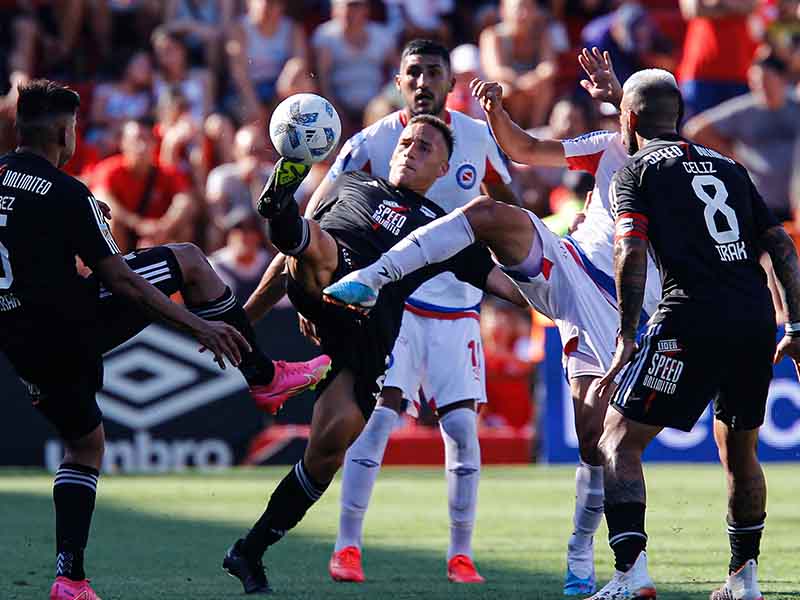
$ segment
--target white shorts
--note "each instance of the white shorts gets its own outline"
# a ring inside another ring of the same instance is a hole
[[[421,388],[425,399],[434,410],[460,401],[474,399],[481,403],[486,402],[485,379],[485,367],[480,334],[480,324],[477,315],[448,320],[421,316],[405,309],[400,332],[389,360],[389,365],[383,386],[399,388],[408,402],[407,413],[415,417],[419,415]]]
[[[570,377],[581,375],[603,375],[610,365],[615,350],[619,316],[615,300],[592,279],[587,270],[578,248],[568,240],[560,238],[546,227],[536,216],[529,212],[529,217],[541,237],[544,257],[541,272],[534,277],[517,274],[513,277],[518,287],[534,308],[555,322],[560,332],[565,358],[575,352],[579,357],[580,373],[569,373]]]

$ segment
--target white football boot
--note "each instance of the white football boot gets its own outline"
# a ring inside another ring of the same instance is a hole
[[[710,600],[763,600],[757,581],[757,564],[755,560],[750,559],[736,572],[729,575],[724,585],[710,594]]]
[[[610,582],[599,591],[587,600],[651,600],[656,598],[656,591],[655,586],[648,573],[646,552],[642,551],[628,571],[624,572],[616,571]]]

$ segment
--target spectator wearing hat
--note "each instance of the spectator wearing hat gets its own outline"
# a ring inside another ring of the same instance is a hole
[[[788,84],[786,64],[774,54],[770,54],[752,64],[748,73],[749,93],[736,97],[694,117],[686,123],[684,130],[686,136],[727,155],[732,156],[747,168],[757,188],[776,217],[783,220],[790,218],[789,190],[793,167],[793,155],[800,130],[800,103]]]

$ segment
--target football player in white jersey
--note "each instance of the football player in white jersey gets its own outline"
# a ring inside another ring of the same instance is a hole
[[[420,408],[420,387],[431,407],[437,412],[444,444],[450,520],[450,538],[447,573],[451,581],[466,583],[483,582],[472,560],[471,538],[475,520],[480,463],[480,451],[476,427],[477,405],[485,401],[484,365],[478,314],[483,292],[456,279],[451,273],[444,273],[421,286],[407,302],[400,333],[391,356],[380,399],[363,432],[348,450],[344,462],[339,533],[328,570],[335,581],[364,581],[361,556],[363,522],[389,436],[404,410],[416,417]],[[446,110],[444,104],[454,82],[447,49],[437,43],[425,40],[413,40],[404,47],[396,83],[407,107],[385,117],[348,139],[324,181],[311,198],[307,215],[345,171],[362,170],[381,177],[388,177],[390,157],[409,119],[417,114],[431,114],[442,118],[453,130],[455,143],[448,173],[436,181],[426,196],[449,212],[464,205],[482,191],[498,199],[515,200],[506,185],[510,180],[508,169],[486,122],[475,120],[459,112]]]
[[[559,239],[531,213],[482,198],[421,229],[407,239],[415,243],[401,242],[369,268],[351,273],[337,284],[336,299],[368,307],[369,297],[387,281],[378,274],[383,267],[393,280],[427,263],[438,262],[469,240],[487,243],[503,265],[513,265],[505,271],[514,278],[532,306],[555,321],[562,337],[564,359],[573,398],[581,462],[576,471],[576,502],[573,533],[568,543],[567,570],[564,588],[565,595],[593,594],[596,586],[592,540],[603,515],[603,467],[597,448],[607,406],[598,400],[596,384],[609,365],[615,349],[617,321],[613,263],[614,222],[609,205],[609,186],[613,175],[629,158],[618,133],[596,131],[571,140],[541,140],[533,137],[514,124],[502,106],[502,89],[496,82],[473,81],[472,88],[485,111],[495,137],[506,154],[516,162],[541,166],[564,166],[593,173],[596,184],[584,219],[571,235]],[[578,59],[589,77],[581,83],[593,98],[618,104],[622,93],[608,56],[596,50],[584,50]],[[653,314],[660,297],[660,282],[655,265],[650,259],[642,320]],[[354,284],[348,292],[348,281],[366,284],[369,290]]]

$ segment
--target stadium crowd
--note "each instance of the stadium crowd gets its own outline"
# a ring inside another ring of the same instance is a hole
[[[81,93],[78,152],[67,168],[113,208],[113,233],[121,250],[183,240],[198,243],[242,301],[252,292],[275,251],[253,204],[278,158],[265,135],[271,112],[280,100],[297,92],[316,92],[332,100],[343,122],[343,139],[401,107],[403,102],[392,81],[401,48],[407,40],[427,36],[449,46],[456,84],[447,106],[481,119],[483,114],[469,91],[468,82],[476,76],[501,82],[511,118],[541,137],[570,138],[595,129],[618,129],[615,107],[594,104],[579,85],[578,49],[588,45],[609,51],[620,81],[647,65],[670,69],[679,79],[686,99],[685,134],[744,163],[775,215],[800,232],[800,86],[800,2],[796,0],[680,0],[644,0],[640,3],[609,0],[366,0],[165,0],[0,0],[0,129],[1,152],[12,148],[16,85],[39,76],[65,81]],[[494,388],[510,408],[487,414],[486,422],[524,424],[530,417],[528,387],[532,362],[542,354],[535,335],[528,339],[529,316],[494,302],[486,309],[483,325],[490,399]],[[519,200],[561,234],[579,218],[592,178],[562,169],[513,165],[513,188]],[[295,197],[305,203],[331,162],[316,165]]]

